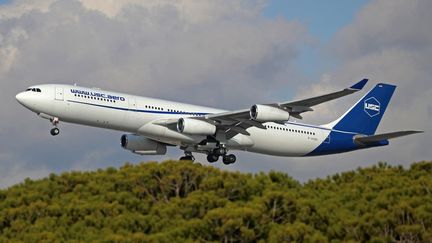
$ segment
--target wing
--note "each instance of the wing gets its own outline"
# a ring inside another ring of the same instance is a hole
[[[367,145],[373,143],[389,139],[397,138],[398,137],[405,136],[418,133],[422,133],[424,131],[400,131],[396,132],[388,133],[375,135],[360,137],[356,137],[354,140],[359,143],[363,145]]]
[[[368,81],[368,79],[364,79],[350,87],[339,91],[327,94],[306,99],[293,101],[270,104],[265,105],[275,107],[290,112],[290,116],[301,119],[301,113],[314,110],[310,107],[329,101],[360,91]],[[219,125],[218,126],[226,129],[227,137],[232,137],[239,133],[246,135],[249,135],[246,130],[248,127],[254,126],[259,128],[266,129],[262,124],[262,122],[250,119],[250,109],[242,109],[244,110],[233,111],[215,114],[210,114],[200,119],[210,120]]]
[[[242,110],[232,111],[207,115],[202,117],[191,117],[194,119],[203,120],[216,125],[218,129],[224,131],[227,137],[230,138],[240,133],[240,134],[249,135],[246,129],[253,126],[262,129],[266,129],[262,122],[250,118],[250,109],[244,109]],[[339,91],[323,95],[301,100],[269,104],[264,105],[278,108],[287,112],[293,117],[301,119],[301,113],[314,110],[310,107],[329,101],[360,91],[368,81],[367,79],[363,79],[352,86]],[[162,125],[173,125],[178,120],[163,120],[156,123],[164,123]]]
[[[310,108],[319,104],[333,100],[359,91],[363,88],[368,81],[368,79],[364,79],[350,87],[339,91],[319,96],[301,100],[279,103],[278,106],[285,108],[289,110],[292,116],[301,119],[300,113],[313,110]]]

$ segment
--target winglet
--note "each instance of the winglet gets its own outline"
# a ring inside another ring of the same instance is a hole
[[[362,79],[362,80],[350,87],[350,89],[359,90],[360,90],[365,86],[368,81],[368,79]]]

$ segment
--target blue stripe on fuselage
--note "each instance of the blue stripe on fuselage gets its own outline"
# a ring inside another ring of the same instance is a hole
[[[353,134],[346,133],[337,131],[330,131],[328,138],[314,150],[305,156],[313,156],[333,154],[347,152],[359,149],[363,149],[368,148],[388,145],[389,144],[388,140],[385,140],[364,146],[355,143]]]

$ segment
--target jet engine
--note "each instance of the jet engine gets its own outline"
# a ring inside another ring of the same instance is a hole
[[[180,118],[177,123],[177,128],[178,132],[187,134],[196,135],[214,135],[216,132],[216,126],[205,121],[187,118]]]
[[[251,119],[262,122],[279,122],[288,121],[290,117],[290,113],[279,108],[265,105],[261,105],[257,104],[251,107],[250,111],[250,115]]]
[[[131,134],[124,134],[121,138],[121,146],[125,149],[132,151],[134,153],[142,155],[165,155],[167,151],[166,145],[163,144],[153,140],[146,138],[142,136]]]

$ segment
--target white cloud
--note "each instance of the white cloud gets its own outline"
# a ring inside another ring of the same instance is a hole
[[[0,6],[0,20],[2,20],[19,17],[32,11],[39,11],[44,12],[48,11],[49,7],[52,3],[56,1],[57,0],[34,0],[30,1],[26,0],[16,0],[9,4],[4,4]]]
[[[270,99],[281,85],[287,86],[286,77],[294,77],[298,74],[292,65],[297,56],[298,48],[310,39],[303,25],[297,22],[289,22],[283,19],[270,19],[260,16],[266,1],[227,0],[221,1],[193,1],[189,0],[173,1],[99,1],[95,0],[67,1],[22,1],[0,7],[0,96],[5,97],[0,105],[3,115],[0,130],[1,144],[0,153],[12,153],[12,160],[22,161],[22,165],[16,171],[22,172],[31,164],[57,172],[64,170],[94,168],[89,161],[94,160],[95,166],[112,165],[116,159],[120,163],[126,158],[143,159],[132,155],[118,147],[119,133],[109,133],[105,131],[61,124],[62,135],[54,140],[48,133],[50,124],[21,107],[14,99],[15,94],[31,85],[39,83],[77,83],[84,86],[97,87],[218,107],[239,108],[247,107],[260,100]],[[2,166],[9,162],[0,160]],[[106,138],[102,144],[100,137]]]
[[[135,7],[139,6],[152,11],[155,9],[167,6],[175,8],[182,20],[184,20],[190,23],[200,23],[230,18],[240,19],[255,17],[261,14],[261,10],[265,5],[266,1],[262,0],[238,0],[234,1],[226,0],[217,1],[203,0],[199,1],[191,0],[149,0],[145,1],[135,0],[125,0],[121,1],[109,0],[79,0],[86,8],[99,11],[110,17],[117,17],[126,8]]]
[[[416,51],[425,48],[429,48],[432,40],[432,34],[429,30],[430,16],[429,12],[432,6],[432,2],[427,0],[415,0],[411,1],[397,0],[392,1],[386,0],[375,0],[362,9],[355,18],[354,22],[341,30],[336,37],[335,47],[333,50],[344,57],[357,57],[381,51],[383,47],[390,48],[395,48]]]
[[[432,126],[430,122],[432,118],[430,111],[431,104],[432,84],[430,80],[432,72],[429,65],[432,61],[432,34],[429,30],[428,23],[432,22],[432,16],[426,12],[432,7],[432,2],[425,0],[404,1],[378,0],[371,2],[358,13],[353,23],[344,27],[331,42],[328,53],[335,53],[341,64],[330,73],[333,86],[344,87],[351,84],[355,79],[370,78],[370,83],[362,93],[367,92],[367,89],[379,82],[395,83],[398,87],[377,132],[385,132],[401,130],[426,130],[425,134],[417,135],[391,140],[390,146],[367,151],[362,151],[364,160],[373,161],[383,160],[395,164],[401,163],[406,164],[415,161],[431,159],[432,155],[430,149],[432,138]],[[341,114],[351,106],[359,96],[355,96],[332,102],[319,107],[325,114],[318,112],[310,115],[312,120],[326,120],[330,119],[329,115]],[[314,84],[310,90],[315,94],[321,93],[320,89],[329,85],[327,81],[322,81],[318,84]],[[348,155],[335,156],[335,165],[350,160]],[[328,160],[325,156],[321,161]]]

